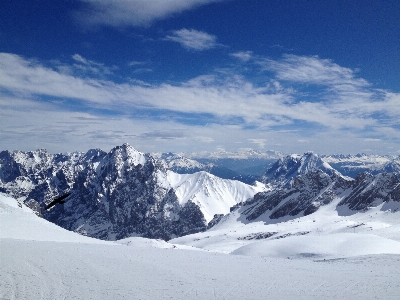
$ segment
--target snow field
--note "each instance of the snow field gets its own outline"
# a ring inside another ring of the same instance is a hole
[[[0,299],[199,299],[397,299],[400,292],[400,255],[392,254],[360,255],[371,252],[372,247],[367,251],[355,253],[353,257],[336,257],[337,254],[349,253],[354,247],[345,236],[355,237],[359,250],[367,241],[377,247],[389,239],[377,236],[373,238],[364,233],[333,233],[325,235],[293,236],[272,241],[274,247],[266,247],[271,241],[237,240],[237,236],[254,233],[268,226],[261,222],[246,225],[238,223],[230,229],[221,227],[201,234],[215,237],[214,243],[208,242],[208,247],[213,244],[216,250],[221,251],[224,244],[215,243],[224,233],[227,244],[234,240],[243,243],[235,248],[235,255],[206,251],[190,251],[188,246],[134,237],[114,242],[99,241],[67,231],[38,217],[23,205],[18,205],[15,199],[0,195]],[[310,228],[319,223],[305,217],[302,224],[295,222],[285,222],[282,231],[287,231],[295,225],[304,230],[306,223]],[[393,215],[381,213],[379,220],[389,226],[380,228],[397,228]],[[385,247],[396,249],[398,242],[391,240]],[[330,250],[332,258],[315,255]],[[180,238],[193,239],[202,235],[198,234]],[[334,235],[333,241],[339,248],[331,247]],[[265,251],[276,251],[275,256]],[[211,239],[203,237],[198,242]],[[301,252],[303,256],[293,256]]]

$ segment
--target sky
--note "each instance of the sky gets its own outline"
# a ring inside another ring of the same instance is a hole
[[[53,153],[76,151],[100,148],[106,151],[125,142],[142,152],[180,152],[223,151],[232,152],[253,149],[261,151],[273,150],[289,153],[312,151],[323,154],[366,154],[400,155],[400,0],[335,0],[329,1],[255,0],[0,0],[0,150],[24,150],[46,149]]]

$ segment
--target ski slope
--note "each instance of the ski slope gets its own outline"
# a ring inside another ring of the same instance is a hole
[[[396,299],[400,293],[400,267],[400,255],[395,254],[355,255],[351,257],[325,259],[305,256],[300,259],[286,259],[287,252],[271,256],[264,253],[251,253],[249,249],[237,247],[235,255],[196,249],[165,242],[140,238],[130,238],[114,242],[91,239],[62,229],[38,217],[23,205],[18,205],[16,200],[0,194],[0,299],[202,299]],[[381,240],[371,240],[371,243],[381,242]],[[294,249],[300,246],[293,242]],[[227,229],[219,228],[215,232]]]

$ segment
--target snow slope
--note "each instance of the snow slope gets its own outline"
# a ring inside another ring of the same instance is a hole
[[[394,202],[389,207],[386,203],[370,209],[366,212],[360,212],[356,213],[345,207],[339,207],[339,211],[335,209],[341,198],[337,198],[329,204],[322,207],[313,214],[296,218],[288,216],[273,220],[269,219],[267,215],[252,222],[247,220],[238,209],[224,217],[219,223],[206,232],[189,235],[174,239],[169,242],[179,244],[188,245],[212,251],[250,255],[273,256],[296,258],[303,257],[304,253],[313,257],[324,259],[333,259],[362,255],[366,255],[382,253],[400,254],[400,218],[397,212],[400,207],[400,203]]]
[[[0,246],[0,299],[7,299],[149,299],[359,299],[397,299],[400,292],[398,281],[400,277],[400,255],[377,255],[357,256],[345,259],[318,260],[313,259],[286,259],[279,256],[271,257],[240,255],[232,255],[203,251],[187,251],[165,242],[135,238],[112,242],[94,240],[60,228],[38,217],[23,205],[19,206],[15,200],[0,194]]]
[[[255,194],[264,190],[265,188],[263,185],[251,186],[238,181],[222,179],[206,172],[199,172],[192,174],[179,174],[169,171],[167,172],[167,180],[174,189],[179,201],[181,205],[190,200],[199,206],[207,222],[211,221],[215,214],[225,214],[229,213],[231,207],[240,202],[245,201]]]
[[[102,244],[104,242],[100,240],[82,236],[78,234],[64,229],[37,216],[30,208],[10,197],[0,193],[0,223],[1,227],[0,234],[0,239],[12,239],[38,241],[65,242]]]

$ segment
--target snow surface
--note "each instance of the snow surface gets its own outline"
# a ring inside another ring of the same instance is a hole
[[[28,208],[7,196],[0,194],[0,299],[222,299],[397,299],[400,292],[400,255],[391,253],[398,253],[399,233],[399,219],[395,213],[382,211],[378,209],[361,216],[324,216],[333,221],[341,221],[333,224],[324,218],[323,212],[314,222],[306,216],[301,222],[284,222],[282,229],[278,228],[279,224],[266,225],[261,222],[244,224],[232,219],[203,234],[213,236],[231,231],[232,235],[225,235],[228,241],[234,239],[233,233],[241,235],[257,231],[266,226],[275,226],[276,230],[309,230],[319,225],[330,225],[327,235],[322,228],[320,233],[293,236],[272,240],[273,247],[267,246],[270,241],[243,240],[248,244],[237,245],[233,255],[208,251],[193,251],[182,249],[176,244],[140,238],[130,238],[114,242],[91,239],[60,228],[38,217]],[[370,236],[366,225],[351,228],[344,229],[349,225],[364,222],[369,218],[375,234]],[[319,253],[328,253],[331,258],[315,255]],[[397,241],[390,239],[390,235],[397,236]],[[300,256],[292,256],[296,253],[304,253]],[[191,239],[196,235],[185,237]],[[369,217],[369,213],[377,216]],[[224,250],[216,247],[218,251]]]
[[[192,174],[178,174],[171,171],[167,171],[167,180],[174,189],[180,203],[183,204],[190,200],[199,206],[207,222],[211,221],[215,214],[225,214],[229,213],[231,207],[239,202],[243,202],[252,197],[257,193],[265,190],[266,188],[263,184],[259,183],[254,186],[248,185],[239,181],[234,180],[222,179],[213,175],[203,171]]]
[[[344,206],[339,206],[340,210],[334,210],[341,198],[337,198],[329,204],[321,207],[318,211],[310,215],[301,217],[289,216],[272,220],[268,218],[268,213],[259,217],[253,222],[248,221],[237,210],[224,217],[222,221],[207,231],[174,239],[169,242],[193,246],[206,250],[246,255],[276,256],[293,258],[304,257],[303,253],[307,253],[311,256],[323,259],[341,258],[362,255],[385,253],[400,254],[400,216],[397,212],[400,208],[400,202],[384,203],[365,212],[354,212]],[[274,233],[267,238],[260,237]]]

